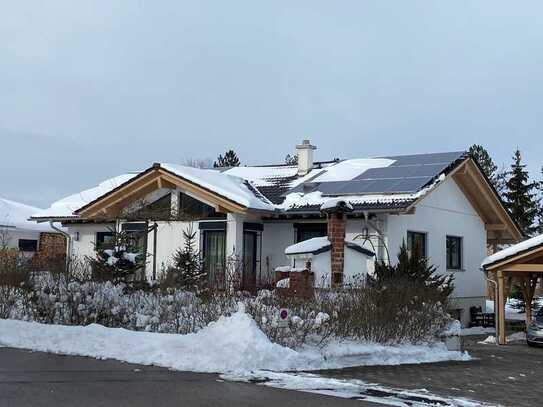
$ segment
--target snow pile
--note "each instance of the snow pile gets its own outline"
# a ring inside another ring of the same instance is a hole
[[[538,246],[543,245],[543,233],[541,235],[534,237],[517,244],[513,245],[490,256],[489,256],[482,262],[481,267],[484,268],[487,266],[515,255]]]
[[[80,326],[69,326],[47,325],[11,320],[0,320],[0,345],[71,355],[89,356],[101,359],[109,358],[134,363],[167,367],[179,370],[206,372],[240,372],[258,369],[289,370],[303,364],[303,357],[291,349],[272,343],[244,311],[240,310],[229,317],[222,317],[197,333],[185,335],[165,334],[131,331],[120,328],[108,328],[95,324],[84,327]]]
[[[506,342],[523,341],[527,340],[526,339],[526,333],[524,332],[516,332],[506,337]],[[492,335],[490,335],[482,341],[481,341],[477,343],[484,344],[496,344],[496,337]]]
[[[290,371],[342,368],[347,366],[434,362],[448,360],[470,360],[466,353],[448,352],[443,344],[429,345],[411,345],[389,346],[351,342],[333,343],[322,351],[315,347],[307,346],[298,351],[272,343],[240,305],[240,309],[229,317],[222,317],[196,333],[184,335],[136,332],[118,328],[108,328],[95,324],[87,326],[70,326],[50,325],[12,320],[0,320],[0,345],[70,355],[88,356],[103,359],[109,358],[138,364],[162,366],[184,371],[215,372],[242,374],[257,370]],[[318,319],[322,322],[326,321],[327,315],[323,314]]]

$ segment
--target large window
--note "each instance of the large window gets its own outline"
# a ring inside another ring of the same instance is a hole
[[[424,257],[427,257],[427,237],[426,233],[421,232],[407,231],[407,248],[410,254],[414,253],[415,250],[418,250],[418,253]]]
[[[36,252],[38,247],[38,240],[30,239],[19,239],[18,242],[18,246],[20,251],[27,252]]]
[[[114,240],[113,232],[109,231],[107,232],[97,232],[96,235],[96,249],[99,250],[112,249],[114,244],[113,240]]]
[[[318,237],[322,237],[327,236],[327,223],[299,223],[294,225],[296,229],[296,241],[299,242],[307,240],[313,238]]]
[[[463,240],[462,237],[450,236],[446,236],[446,266],[448,270],[462,270],[462,244]]]
[[[147,245],[147,231],[148,227],[146,222],[130,222],[128,223],[123,223],[121,226],[121,230],[126,233],[127,242],[128,248],[127,248],[130,252],[144,254],[146,253]]]
[[[194,220],[210,218],[223,218],[226,216],[223,214],[217,213],[214,208],[184,193],[180,193],[179,198],[179,216],[190,220]]]

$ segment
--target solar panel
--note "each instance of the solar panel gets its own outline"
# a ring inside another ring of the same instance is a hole
[[[461,152],[425,154],[389,157],[383,157],[396,161],[388,167],[369,169],[349,181],[339,181],[316,183],[305,187],[301,185],[287,192],[308,192],[319,191],[324,195],[341,195],[395,193],[412,193],[419,190],[442,172],[455,161],[461,158],[465,154]]]
[[[445,164],[449,164],[455,161],[463,156],[466,152],[448,152],[444,153],[439,153],[421,154],[400,156],[384,157],[395,161],[391,166],[417,165],[432,164],[436,164],[440,163]]]

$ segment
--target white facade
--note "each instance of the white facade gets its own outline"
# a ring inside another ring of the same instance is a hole
[[[484,305],[485,283],[483,274],[480,270],[481,259],[486,257],[486,245],[487,239],[485,225],[469,202],[453,180],[450,179],[444,182],[418,204],[414,215],[388,216],[386,224],[386,234],[392,262],[396,261],[396,255],[401,245],[407,238],[407,231],[421,232],[426,234],[427,252],[430,263],[436,266],[438,274],[453,274],[455,290],[453,294],[459,309],[463,309],[462,316],[464,323],[469,316],[469,306],[480,306]],[[462,269],[453,271],[446,269],[446,236],[462,237]]]

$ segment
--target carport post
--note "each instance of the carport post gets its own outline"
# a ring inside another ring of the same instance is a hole
[[[505,301],[504,278],[504,274],[502,270],[497,271],[498,285],[498,311],[497,315],[499,320],[498,327],[498,332],[496,333],[498,338],[498,344],[502,345],[506,345],[505,324]]]

